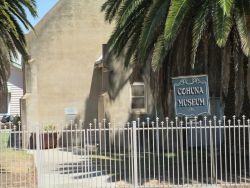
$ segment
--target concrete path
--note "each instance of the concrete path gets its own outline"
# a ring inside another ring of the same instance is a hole
[[[93,159],[91,165],[91,159],[79,154],[74,154],[69,151],[63,151],[59,149],[51,149],[49,150],[41,150],[39,155],[38,151],[30,151],[28,152],[34,155],[35,163],[37,167],[38,173],[38,177],[40,184],[40,188],[100,188],[107,187],[112,188],[119,187],[129,187],[134,188],[134,186],[125,181],[110,181],[110,176],[102,174],[102,172],[95,169],[100,169]],[[163,184],[157,180],[153,180],[148,182],[141,186],[145,188],[152,187],[156,188],[161,187],[173,187],[170,185]],[[202,187],[217,188],[223,186],[207,186],[198,185],[193,187],[201,188]],[[190,185],[179,186],[182,187],[190,187]]]
[[[79,188],[86,187],[84,188],[99,187],[120,187],[129,186],[129,184],[122,182],[118,183],[113,182],[109,182],[110,176],[102,175],[101,177],[101,171],[90,170],[91,164],[89,159],[81,155],[72,154],[72,152],[62,151],[59,149],[52,149],[50,150],[41,150],[39,156],[37,151],[30,151],[28,152],[34,155],[35,163],[39,172],[38,173],[38,177],[41,181],[40,182],[42,188]],[[96,169],[95,165],[92,164],[92,169]]]

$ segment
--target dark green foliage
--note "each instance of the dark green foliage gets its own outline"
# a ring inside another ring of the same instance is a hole
[[[110,22],[115,21],[116,27],[108,43],[109,49],[114,55],[120,56],[123,51],[127,59],[126,65],[133,64],[140,64],[144,67],[145,63],[151,62],[153,71],[158,75],[154,77],[159,81],[158,89],[154,87],[157,96],[160,92],[161,97],[157,97],[165,110],[165,114],[168,115],[168,107],[172,105],[168,100],[171,95],[171,86],[164,86],[170,83],[171,77],[175,76],[193,74],[209,74],[210,89],[210,94],[212,98],[220,97],[224,104],[230,89],[230,95],[234,95],[234,102],[228,103],[234,112],[238,115],[242,112],[244,100],[246,100],[245,93],[248,88],[244,86],[244,81],[248,74],[243,74],[243,65],[247,60],[250,54],[250,37],[249,32],[250,0],[123,0],[107,0],[104,4],[102,8],[106,15],[105,19]],[[230,75],[234,76],[233,88],[229,88]]]
[[[0,0],[0,90],[6,89],[6,84],[9,74],[9,69],[10,63],[12,59],[17,57],[19,52],[26,60],[28,58],[28,54],[27,54],[25,37],[22,29],[20,25],[21,24],[27,29],[32,29],[32,25],[30,23],[27,18],[26,12],[29,11],[32,16],[36,17],[37,15],[36,4],[36,0]]]

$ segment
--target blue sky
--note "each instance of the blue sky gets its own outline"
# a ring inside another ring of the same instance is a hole
[[[28,15],[28,17],[29,21],[33,24],[31,25],[36,25],[43,17],[58,1],[59,0],[37,0],[38,16],[39,17],[34,19],[31,15]]]

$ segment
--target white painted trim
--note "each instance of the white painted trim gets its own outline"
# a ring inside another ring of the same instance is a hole
[[[172,79],[180,79],[191,78],[194,77],[192,78],[197,78],[205,76],[207,76],[207,74],[200,74],[198,75],[190,75],[184,76],[172,77]]]
[[[147,93],[146,86],[145,82],[135,82],[131,84],[130,85],[130,107],[131,113],[138,114],[145,114],[147,111]],[[140,108],[134,109],[132,107],[132,99],[134,96],[132,94],[132,86],[144,86],[144,96],[140,96],[143,97],[144,97],[144,108]]]

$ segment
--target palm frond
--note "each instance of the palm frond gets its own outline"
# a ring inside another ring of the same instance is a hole
[[[229,16],[231,13],[232,8],[234,3],[234,0],[218,0],[218,2],[220,6],[223,11],[224,15],[225,15]]]
[[[196,53],[205,30],[206,30],[207,25],[207,21],[209,12],[209,4],[207,0],[201,7],[197,13],[197,14],[194,18],[192,33],[192,46],[191,63],[192,67],[194,67],[196,59]]]
[[[123,0],[108,0],[102,5],[101,10],[103,12],[105,12],[105,20],[109,22],[110,24],[113,21],[117,14],[123,2]]]
[[[168,12],[168,15],[166,19],[164,35],[165,44],[167,48],[170,48],[178,35],[179,31],[180,28],[184,19],[187,15],[192,6],[193,1],[191,0],[173,0],[172,3]]]
[[[119,56],[121,53],[123,51],[133,35],[138,32],[141,32],[140,28],[141,28],[144,18],[144,13],[141,11],[137,12],[137,10],[132,17],[126,21],[126,23],[122,26],[118,25],[115,29],[108,42],[108,46],[109,50],[115,54],[117,56]],[[137,44],[139,41],[139,37],[138,36],[138,40]],[[136,24],[131,24],[134,23]]]
[[[238,2],[237,0],[236,7],[237,9],[235,18],[236,22],[237,30],[238,31],[241,42],[241,47],[243,51],[246,56],[250,56],[250,36],[248,26],[247,19],[250,15],[250,2],[246,0],[239,0]]]
[[[147,57],[147,53],[151,48],[156,40],[158,36],[159,31],[162,32],[160,29],[164,23],[163,20],[165,20],[167,15],[167,11],[166,10],[168,9],[170,2],[171,1],[166,0],[162,2],[163,1],[158,0],[149,10],[144,22],[143,28],[142,29],[142,33],[140,37],[140,41],[138,45],[141,50],[140,49],[139,57],[140,55],[139,60],[140,62],[144,62],[145,61]]]
[[[118,22],[120,26],[124,25],[131,16],[132,15],[137,11],[141,11],[143,9],[147,7],[142,5],[149,4],[150,2],[150,0],[128,0],[124,2],[124,3],[121,7],[118,14]]]
[[[226,43],[230,32],[232,28],[232,14],[228,15],[225,15],[223,12],[222,8],[217,5],[218,4],[213,4],[214,12],[213,16],[212,14],[213,20],[213,30],[216,42],[219,47],[224,47]]]
[[[152,68],[154,71],[157,70],[162,63],[166,55],[165,51],[166,53],[164,42],[165,42],[164,38],[164,34],[161,34],[157,40],[157,43],[156,41],[154,49],[153,51],[152,60],[151,62]]]
[[[0,39],[1,43],[0,48],[0,68],[1,72],[0,77],[0,85],[5,85],[8,78],[9,66],[11,59],[17,57],[18,52],[25,58],[29,55],[26,48],[26,44],[25,37],[20,25],[22,25],[28,29],[33,29],[33,27],[27,18],[26,12],[30,12],[31,15],[35,17],[37,16],[36,4],[36,0],[7,0],[3,1],[0,1]]]

